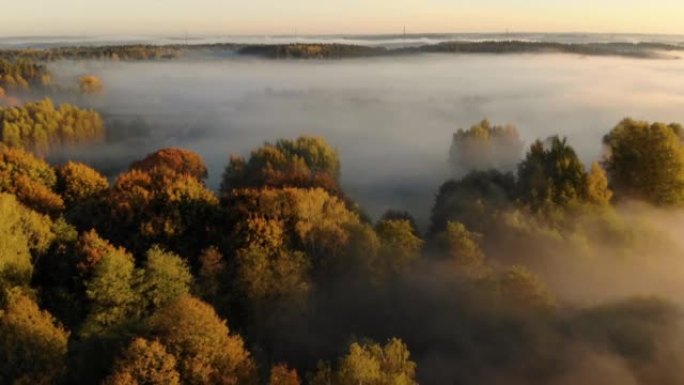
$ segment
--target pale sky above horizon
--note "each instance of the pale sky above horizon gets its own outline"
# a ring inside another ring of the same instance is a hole
[[[143,35],[184,34],[199,35],[216,34],[237,35],[292,34],[296,30],[301,34],[343,34],[400,33],[404,25],[410,33],[451,32],[570,32],[684,34],[684,1],[680,0],[551,0],[247,0],[240,1],[226,0],[1,0],[0,36],[63,35]]]

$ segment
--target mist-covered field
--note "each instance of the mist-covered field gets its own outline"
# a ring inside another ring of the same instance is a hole
[[[76,76],[91,72],[101,78],[106,90],[99,96],[75,100],[84,105],[91,105],[105,116],[108,122],[144,121],[143,135],[116,135],[117,125],[109,125],[110,136],[118,137],[103,148],[96,146],[64,154],[65,158],[85,159],[104,170],[121,171],[131,161],[162,147],[181,146],[195,150],[206,159],[209,169],[209,186],[216,188],[230,153],[244,155],[264,141],[307,134],[323,136],[340,151],[342,163],[342,185],[374,218],[389,208],[409,210],[425,225],[430,204],[439,184],[449,176],[447,158],[452,132],[486,118],[496,124],[516,124],[526,143],[555,134],[564,135],[587,164],[602,157],[601,138],[624,117],[663,121],[684,121],[684,61],[673,59],[639,59],[541,54],[505,55],[422,55],[411,57],[317,61],[280,61],[244,58],[208,59],[197,57],[176,61],[134,62],[56,61],[49,66],[58,83],[74,83]]]

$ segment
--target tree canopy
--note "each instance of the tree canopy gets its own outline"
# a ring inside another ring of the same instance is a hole
[[[682,143],[684,132],[681,126],[676,124],[652,123],[628,119],[624,119],[603,139],[608,151],[605,165],[610,177],[610,181],[617,193],[624,197],[642,199],[657,205],[678,205],[684,202],[684,147]]]

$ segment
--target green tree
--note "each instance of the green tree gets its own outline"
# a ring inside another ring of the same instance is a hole
[[[54,384],[65,369],[64,361],[67,350],[68,333],[59,325],[55,321],[49,313],[40,310],[37,304],[29,297],[19,291],[5,291],[3,304],[0,308],[0,361],[0,383],[4,384],[19,385],[26,384],[47,385]]]
[[[436,234],[445,230],[449,221],[461,222],[469,228],[483,232],[492,226],[495,221],[496,214],[510,207],[515,198],[516,182],[515,177],[510,173],[505,174],[495,170],[471,172],[459,180],[449,180],[440,187],[432,209],[430,230],[430,234]]]
[[[82,109],[69,104],[62,104],[57,109],[49,98],[38,101],[26,103],[22,106],[12,107],[0,107],[0,129],[2,133],[2,140],[6,145],[34,151],[40,154],[45,154],[56,147],[104,141],[105,133],[104,125],[100,115],[95,110]]]
[[[610,178],[611,184],[616,192],[622,197],[642,199],[657,205],[678,205],[684,202],[684,147],[682,143],[682,137],[684,133],[681,126],[677,124],[651,123],[626,119],[621,122],[604,138],[604,142],[608,149],[608,155],[605,161],[605,166]]]
[[[567,207],[572,204],[586,202],[586,183],[587,175],[584,166],[577,156],[573,148],[567,144],[566,140],[555,136],[548,139],[546,143],[539,141],[533,143],[523,162],[518,165],[518,190],[522,201],[534,210],[539,210],[550,207]]]
[[[107,251],[95,265],[91,277],[86,283],[86,294],[89,304],[89,312],[82,328],[81,335],[88,336],[103,334],[130,321],[138,310],[138,304],[139,300],[134,289],[136,281],[136,274],[133,257],[122,249]]]
[[[0,290],[7,287],[18,286],[27,286],[31,279],[33,268],[32,255],[38,256],[46,251],[54,238],[52,230],[52,221],[48,218],[22,206],[13,195],[0,193]]]
[[[138,290],[140,291],[144,302],[144,307],[148,312],[166,305],[172,302],[178,298],[189,293],[192,276],[186,263],[178,256],[174,254],[163,250],[157,246],[153,246],[147,253],[147,257]]]

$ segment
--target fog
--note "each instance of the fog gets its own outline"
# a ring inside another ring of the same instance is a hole
[[[93,148],[87,154],[70,151],[66,157],[87,159],[104,170],[117,169],[117,162],[137,159],[156,149],[168,146],[183,146],[199,152],[209,164],[209,186],[216,188],[229,154],[246,154],[264,141],[307,134],[323,136],[341,152],[343,188],[375,218],[388,208],[410,210],[424,226],[436,188],[449,176],[447,161],[452,132],[486,118],[497,124],[515,123],[526,143],[555,134],[565,135],[586,163],[601,157],[601,138],[623,117],[663,121],[684,121],[684,61],[525,54],[523,55],[426,55],[407,57],[329,61],[278,61],[244,58],[158,62],[56,62],[49,65],[59,83],[74,84],[78,75],[91,72],[102,79],[106,90],[102,95],[76,100],[80,104],[90,105],[108,117],[129,120],[141,117],[150,128],[150,137],[128,138],[109,149]]]
[[[586,165],[602,157],[602,137],[623,118],[684,122],[684,61],[656,60],[531,54],[527,55],[438,55],[330,61],[278,61],[237,57],[207,60],[197,58],[165,62],[50,62],[57,84],[74,85],[79,74],[96,74],[106,87],[102,95],[82,96],[66,93],[56,99],[96,108],[107,118],[109,142],[51,155],[56,159],[81,159],[113,175],[134,160],[162,147],[180,146],[197,151],[208,162],[210,187],[217,188],[229,154],[245,155],[264,142],[306,134],[323,136],[339,150],[342,164],[342,188],[375,219],[388,208],[411,211],[425,229],[438,186],[452,176],[448,160],[452,133],[487,118],[494,124],[515,124],[526,143],[555,134],[566,136]],[[683,211],[659,210],[641,203],[621,201],[608,213],[578,214],[562,232],[534,222],[536,218],[524,211],[503,213],[493,232],[481,238],[481,245],[495,270],[519,263],[539,274],[559,303],[557,315],[523,314],[484,295],[448,262],[429,260],[387,287],[368,286],[348,277],[339,277],[307,312],[285,316],[275,313],[269,336],[273,356],[301,367],[312,368],[311,356],[329,358],[337,356],[352,331],[378,340],[401,335],[417,360],[422,384],[591,384],[630,385],[658,378],[660,384],[682,384],[684,333],[682,327],[684,244],[681,237]],[[660,296],[675,304],[674,308],[651,299],[640,302],[633,297]]]

